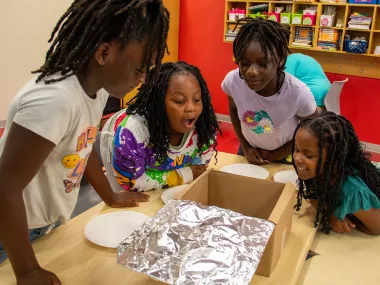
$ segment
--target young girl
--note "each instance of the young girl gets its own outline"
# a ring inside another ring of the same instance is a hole
[[[300,179],[300,188],[298,193],[297,210],[302,205],[302,198],[310,199],[313,204],[317,206],[316,226],[321,223],[323,232],[328,233],[332,229],[339,233],[350,232],[352,228],[356,228],[366,233],[376,235],[380,234],[380,173],[369,159],[369,155],[364,152],[362,147],[351,123],[343,117],[328,112],[317,117],[304,119],[296,129],[293,150],[293,164]]]
[[[222,88],[228,96],[231,120],[241,145],[238,155],[245,155],[249,163],[258,164],[263,164],[274,161],[286,162],[286,158],[291,155],[292,138],[300,117],[306,117],[314,114],[317,110],[314,98],[309,88],[295,77],[283,71],[289,51],[287,45],[288,29],[278,23],[268,20],[243,19],[247,23],[242,26],[233,44],[233,52],[238,68],[228,73],[222,84]]]
[[[131,104],[127,110],[115,114],[106,124],[102,132],[101,145],[101,154],[108,176],[109,180],[115,192],[121,189],[137,191],[147,191],[155,189],[166,188],[188,183],[205,171],[216,147],[216,136],[220,129],[212,106],[209,91],[199,69],[184,62],[164,63],[158,73],[157,80],[149,82],[143,85],[138,93],[136,101]]]
[[[0,142],[0,260],[4,260],[7,252],[13,268],[18,284],[61,284],[54,274],[44,270],[38,264],[31,245],[32,241],[53,229],[59,223],[67,223],[76,204],[81,178],[83,174],[107,204],[114,207],[135,206],[137,201],[146,201],[148,196],[138,193],[114,193],[103,173],[96,152],[92,152],[92,147],[95,141],[98,125],[109,94],[120,99],[152,74],[147,73],[152,63],[159,67],[166,48],[169,20],[169,14],[160,0],[75,0],[58,22],[52,33],[51,40],[52,44],[46,55],[46,62],[36,71],[37,75],[20,90],[11,103],[5,133]]]

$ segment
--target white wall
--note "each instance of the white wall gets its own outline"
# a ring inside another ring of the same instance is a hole
[[[47,42],[51,32],[59,18],[68,8],[72,0],[0,0],[0,86],[1,90],[0,99],[0,121],[5,120],[8,112],[8,105],[15,94],[31,77],[31,71],[38,68],[43,64],[45,55],[49,45]]]

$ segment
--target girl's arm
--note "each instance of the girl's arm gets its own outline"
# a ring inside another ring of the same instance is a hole
[[[157,163],[151,149],[147,146],[148,136],[138,128],[134,128],[132,131],[125,127],[119,127],[120,129],[116,132],[113,150],[113,166],[115,177],[120,186],[125,190],[149,191],[155,189],[160,189],[164,187],[172,187],[188,183],[193,180],[193,172],[191,167],[185,167],[175,170],[163,170],[151,169]],[[120,138],[123,138],[121,142]]]
[[[120,207],[134,207],[138,206],[138,202],[144,202],[148,201],[149,197],[148,195],[142,193],[120,192],[113,192],[110,184],[103,172],[97,152],[93,149],[89,157],[86,168],[84,174],[87,180],[92,186],[106,204],[109,206],[117,208]]]
[[[358,229],[368,234],[375,235],[380,235],[380,209],[376,209],[372,208],[373,209],[365,210],[361,210],[355,213],[354,214],[355,217],[359,219],[361,223],[359,223],[356,225]]]
[[[37,280],[36,284],[48,284],[42,280],[48,280],[50,274],[41,268],[38,263],[31,245],[29,238],[28,227],[25,206],[23,198],[23,190],[35,176],[46,159],[55,147],[54,143],[15,123],[13,123],[10,129],[0,160],[0,240],[3,245],[12,265],[17,281],[28,280]]]

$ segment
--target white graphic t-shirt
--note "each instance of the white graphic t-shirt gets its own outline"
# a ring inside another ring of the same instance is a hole
[[[251,146],[271,151],[280,147],[292,140],[294,133],[299,121],[299,117],[306,117],[312,115],[316,110],[316,102],[309,88],[299,80],[290,74],[285,72],[285,78],[282,86],[280,92],[270,97],[264,97],[251,90],[245,82],[239,75],[239,69],[235,69],[227,74],[222,84],[222,88],[225,93],[232,97],[237,107],[238,113],[241,123],[242,133]]]
[[[103,89],[97,92],[95,99],[90,98],[84,91],[76,76],[72,76],[62,81],[48,85],[43,82],[35,83],[36,77],[27,83],[17,94],[10,105],[5,132],[0,142],[0,156],[2,153],[12,122],[16,123],[21,126],[54,143],[56,146],[46,160],[34,178],[23,191],[29,229],[47,226],[59,220],[64,224],[69,220],[76,204],[81,180],[94,143],[101,118],[108,96],[107,92]],[[17,163],[34,163],[30,161],[21,161]]]

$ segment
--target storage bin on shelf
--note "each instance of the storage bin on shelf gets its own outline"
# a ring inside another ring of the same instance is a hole
[[[302,23],[302,19],[303,15],[302,12],[296,12],[298,13],[293,13],[292,16],[292,22],[290,23],[297,25],[301,25]]]
[[[268,19],[276,22],[280,22],[280,15],[279,13],[271,12],[269,13],[268,14]]]
[[[303,18],[303,22],[302,20],[303,25],[305,25],[314,26],[316,23],[316,15],[308,14],[306,14],[302,16]]]
[[[332,14],[334,15],[321,15],[320,20],[320,26],[326,27],[330,27],[334,26],[336,17],[336,14]]]
[[[266,14],[258,13],[256,14],[249,14],[249,18],[250,17],[254,19],[256,19],[261,18],[266,20],[268,19],[268,15]]]
[[[280,23],[290,25],[292,22],[292,14],[290,13],[281,13],[280,16]]]
[[[368,41],[358,40],[351,40],[345,39],[344,42],[344,50],[347,52],[354,53],[358,53],[363,54],[361,53],[366,53],[368,46]]]
[[[348,0],[348,3],[355,4],[377,4],[378,1],[376,0]]]

